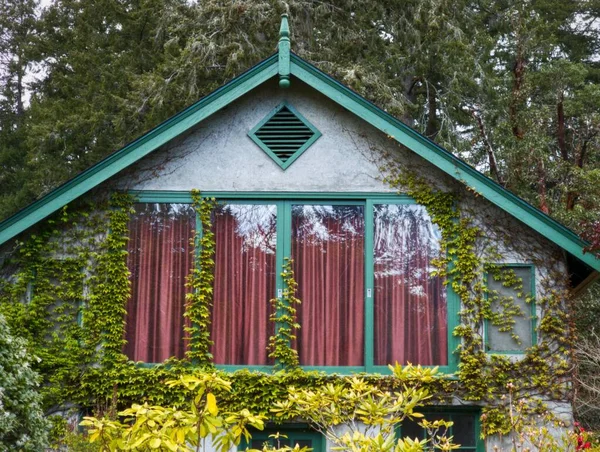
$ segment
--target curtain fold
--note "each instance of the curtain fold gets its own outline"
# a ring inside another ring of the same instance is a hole
[[[186,291],[185,282],[193,264],[193,247],[192,242],[195,226],[195,213],[191,205],[181,204],[138,203],[134,205],[135,212],[129,221],[128,266],[131,273],[131,296],[127,306],[126,328],[124,353],[132,360],[153,363],[161,362],[171,357],[183,358],[186,345],[184,339],[184,307]]]
[[[446,289],[441,278],[430,275],[434,268],[430,261],[439,255],[439,235],[424,207],[413,205],[376,205],[374,215],[374,278],[375,284],[374,311],[374,365],[394,364],[397,360],[400,364],[447,365],[448,334]]]
[[[298,320],[301,327],[297,334],[296,344],[299,354],[300,363],[304,365],[335,366],[364,366],[364,208],[360,206],[293,205],[292,210],[292,242],[291,247],[295,277],[298,284],[298,296],[302,302],[298,309]]]
[[[215,271],[214,294],[211,316],[211,338],[214,343],[211,350],[215,364],[246,365],[264,365],[272,362],[267,355],[268,338],[274,333],[273,323],[268,319],[271,311],[270,301],[275,295],[276,207],[272,205],[244,205],[232,204],[216,207],[213,213],[213,230],[215,234]]]

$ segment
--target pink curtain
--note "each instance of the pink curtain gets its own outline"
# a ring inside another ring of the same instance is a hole
[[[195,227],[195,213],[191,206],[184,204],[135,204],[135,213],[131,218],[129,223],[130,239],[128,245],[128,266],[131,273],[131,297],[127,306],[125,354],[132,360],[153,363],[158,363],[174,356],[180,358],[184,356],[185,349],[183,316],[186,290],[185,283],[193,263],[193,249],[191,241]]]
[[[374,317],[374,364],[381,365],[409,362],[424,365],[447,365],[447,311],[446,290],[441,278],[431,276],[431,259],[437,256],[439,252],[437,232],[423,206],[407,205],[379,205],[375,207],[374,254],[374,272],[375,276]]]
[[[298,296],[302,302],[298,309],[298,319],[301,327],[297,335],[297,346],[301,365],[339,366],[364,366],[364,209],[360,206],[294,205],[292,209],[292,254],[295,276],[298,283]]]
[[[215,364],[248,365],[259,365],[268,364],[272,362],[267,356],[268,339],[274,333],[274,325],[269,319],[271,310],[269,301],[275,296],[276,207],[271,205],[244,205],[232,204],[218,207],[214,210],[213,221],[216,242],[214,296],[212,311],[211,336],[213,343],[212,352]]]

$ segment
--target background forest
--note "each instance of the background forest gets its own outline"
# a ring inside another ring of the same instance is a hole
[[[600,250],[600,0],[363,0],[307,1],[245,0],[57,0],[41,4],[36,0],[0,0],[0,220],[5,218],[276,51],[280,13],[290,12],[292,50],[465,160],[535,206],[587,237]],[[583,351],[600,350],[596,328],[600,323],[600,289],[593,286],[575,310],[578,340]],[[600,424],[591,406],[600,406],[600,395],[582,387],[577,411],[584,422]],[[579,373],[595,373],[600,367],[599,351]]]

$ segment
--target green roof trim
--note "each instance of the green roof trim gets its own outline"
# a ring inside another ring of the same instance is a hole
[[[595,270],[600,272],[600,261],[593,254],[583,252],[588,244],[572,231],[479,172],[463,161],[379,108],[298,56],[290,52],[290,74],[299,79],[419,155],[451,176],[467,185],[488,200],[524,223]],[[282,67],[279,54],[275,54],[134,141],[15,214],[0,224],[0,245],[95,187],[150,153],[264,82],[278,75]]]
[[[284,170],[288,168],[307,149],[321,136],[321,132],[292,106],[285,101],[276,107],[248,133],[249,137]]]

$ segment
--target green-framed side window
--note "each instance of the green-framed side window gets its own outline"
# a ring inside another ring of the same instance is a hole
[[[301,327],[292,346],[299,351],[301,365],[305,368],[341,373],[361,372],[390,373],[387,365],[395,362],[437,366],[444,372],[455,372],[457,339],[451,334],[458,322],[458,299],[447,284],[432,274],[434,267],[431,260],[439,254],[439,233],[423,206],[419,206],[409,197],[388,193],[270,193],[204,192],[203,196],[217,198],[218,204],[213,213],[216,267],[211,328],[215,364],[226,370],[245,368],[266,369],[272,365],[265,350],[275,327],[270,320],[270,299],[280,297],[285,289],[281,272],[286,259],[292,259],[301,304],[298,308],[298,319]],[[189,193],[163,192],[134,192],[140,203],[191,203]]]
[[[490,320],[485,322],[485,334],[486,352],[494,354],[523,354],[525,350],[537,343],[536,324],[536,304],[535,300],[536,292],[535,266],[531,264],[519,264],[510,263],[496,265],[495,271],[487,273],[487,282],[488,296],[491,300],[491,309],[493,313],[514,312],[510,319],[512,324],[512,331],[506,331],[506,327]]]
[[[294,448],[297,444],[299,448],[306,447],[310,448],[314,452],[326,452],[326,439],[319,433],[302,426],[286,425],[279,426],[269,427],[262,431],[252,431],[252,438],[247,442],[244,438],[237,449],[241,451],[248,449],[255,449],[262,450],[264,444],[266,443],[275,448],[280,448],[287,446]]]
[[[432,435],[444,435],[448,437],[452,436],[454,444],[459,445],[458,451],[484,452],[485,448],[484,442],[480,437],[480,411],[470,408],[440,407],[434,408],[427,408],[422,411],[426,420],[432,422],[436,420],[450,421],[454,424],[446,429],[442,428],[434,432],[429,432],[419,425],[420,420],[416,418],[413,420],[405,420],[402,424],[397,427],[395,432],[397,438],[427,439]]]

